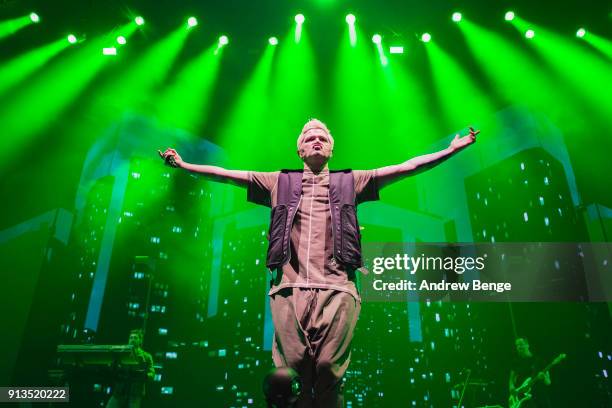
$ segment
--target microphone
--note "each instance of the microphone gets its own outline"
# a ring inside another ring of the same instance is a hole
[[[179,166],[177,164],[175,158],[173,155],[168,155],[165,160],[166,164],[170,166],[175,168]]]

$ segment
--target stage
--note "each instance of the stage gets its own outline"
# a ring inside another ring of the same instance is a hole
[[[612,116],[612,7],[600,1],[482,3],[312,0],[292,2],[103,1],[0,1],[0,185],[1,327],[0,402],[79,406],[208,407],[511,407],[612,407],[612,310],[610,153]],[[65,390],[68,402],[61,402],[46,390]]]

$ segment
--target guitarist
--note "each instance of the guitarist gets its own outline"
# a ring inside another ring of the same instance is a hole
[[[551,407],[546,390],[546,386],[550,386],[551,382],[549,371],[539,371],[543,366],[542,362],[531,353],[527,339],[523,338],[516,338],[515,343],[516,351],[517,355],[512,367],[509,380],[510,404],[510,408],[530,408]],[[525,383],[528,378],[533,379],[527,384]]]

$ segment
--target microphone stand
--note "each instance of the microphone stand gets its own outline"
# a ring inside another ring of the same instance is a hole
[[[460,398],[458,404],[458,408],[461,408],[461,404],[463,400],[465,392],[466,389],[471,375],[471,371],[470,369],[466,369],[467,375],[462,389]]]

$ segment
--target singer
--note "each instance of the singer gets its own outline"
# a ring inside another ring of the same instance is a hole
[[[246,187],[248,201],[272,208],[266,266],[273,273],[269,295],[275,332],[272,355],[276,367],[286,366],[296,370],[302,381],[302,393],[296,407],[334,408],[343,406],[342,378],[350,362],[352,336],[360,312],[361,300],[355,283],[357,271],[363,266],[361,252],[361,238],[356,209],[358,204],[379,199],[379,190],[406,177],[436,166],[472,143],[479,132],[471,128],[468,135],[461,137],[457,134],[448,147],[435,153],[419,156],[398,164],[370,170],[328,170],[328,163],[333,153],[334,139],[325,124],[314,118],[305,124],[297,140],[297,154],[303,162],[303,169],[265,172],[230,170],[215,166],[186,163],[172,147],[158,152],[168,165],[197,173],[214,180]]]

